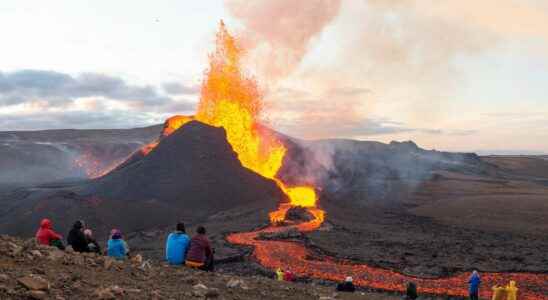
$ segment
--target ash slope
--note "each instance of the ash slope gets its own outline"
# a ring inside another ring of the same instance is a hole
[[[243,205],[248,205],[258,202],[275,204],[284,197],[274,182],[263,177],[242,166],[231,146],[227,143],[225,129],[212,127],[196,121],[192,121],[186,124],[174,133],[163,139],[161,143],[145,157],[123,166],[104,176],[93,181],[84,189],[84,193],[102,198],[124,201],[146,200],[172,204],[182,203],[192,209],[194,214],[200,216],[206,216],[217,210],[224,210]]]
[[[119,227],[126,231],[136,231],[170,225],[180,219],[190,222],[196,222],[208,216],[239,207],[242,211],[253,210],[267,221],[267,211],[273,210],[284,195],[275,183],[241,166],[236,154],[228,143],[224,129],[216,128],[197,122],[190,122],[166,138],[148,155],[95,180],[66,186],[49,185],[32,188],[21,189],[4,196],[0,219],[0,232],[26,236],[32,234],[41,218],[49,217],[57,221],[57,228],[69,228],[70,223],[79,218],[85,219],[99,232],[108,232],[108,228]]]
[[[25,131],[8,131],[0,132],[0,170],[10,170],[0,172],[0,186],[19,185],[32,185],[70,178],[87,178],[89,171],[99,171],[121,161],[136,150],[157,137],[162,129],[161,125],[142,128],[128,129],[86,130],[75,130],[71,129],[59,130]],[[78,165],[76,160],[81,160],[85,165]]]

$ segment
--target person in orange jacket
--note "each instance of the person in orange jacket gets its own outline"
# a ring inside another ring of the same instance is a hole
[[[62,236],[54,231],[52,229],[52,221],[46,218],[40,222],[40,227],[35,236],[38,243],[42,245],[55,246],[63,251],[65,248],[62,242]]]

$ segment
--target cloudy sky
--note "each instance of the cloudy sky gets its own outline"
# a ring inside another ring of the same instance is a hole
[[[311,0],[246,1],[242,0],[210,1],[59,0],[55,1],[1,0],[0,9],[0,130],[24,130],[62,128],[127,128],[155,124],[174,114],[192,114],[199,96],[199,87],[219,20],[223,19],[231,31],[237,35],[247,51],[245,62],[248,71],[258,79],[267,104],[264,118],[271,126],[288,134],[308,139],[333,137],[383,141],[412,139],[423,147],[443,150],[521,153],[548,153],[548,3],[543,0]]]

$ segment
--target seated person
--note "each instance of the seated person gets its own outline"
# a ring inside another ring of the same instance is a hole
[[[52,223],[49,219],[45,218],[40,222],[40,227],[35,236],[38,244],[50,246],[54,246],[60,249],[60,250],[64,250],[65,248],[63,244],[61,235],[52,230]]]
[[[214,266],[213,265],[214,260],[213,257],[213,252],[208,239],[206,235],[206,229],[202,226],[197,227],[197,234],[191,239],[189,248],[186,259],[185,264],[190,267],[197,268],[207,271],[213,271]]]
[[[69,245],[71,245],[74,251],[77,252],[89,252],[88,243],[83,231],[84,229],[84,222],[80,220],[79,220],[74,223],[74,224],[67,237],[68,246]]]
[[[172,265],[182,265],[185,261],[190,242],[190,240],[186,232],[184,223],[181,222],[176,225],[176,230],[168,235],[166,243],[166,260]]]
[[[88,244],[88,248],[90,252],[93,252],[99,254],[101,253],[101,248],[100,246],[95,239],[94,239],[92,230],[90,229],[85,229],[84,232],[84,234],[86,238]]]
[[[126,242],[122,238],[121,230],[114,229],[110,232],[112,233],[111,237],[107,243],[107,255],[114,258],[118,260],[122,260],[126,259],[129,255],[129,248]]]

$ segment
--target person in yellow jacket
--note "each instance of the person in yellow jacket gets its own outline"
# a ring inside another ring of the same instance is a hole
[[[280,268],[279,267],[276,271],[276,279],[279,281],[283,281],[284,279],[284,273],[282,269]]]

